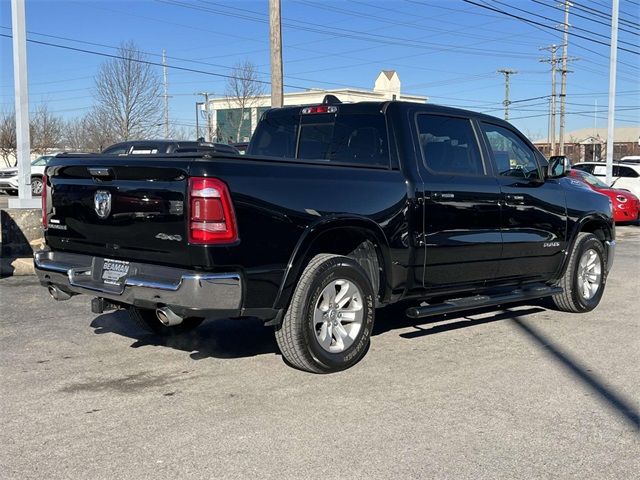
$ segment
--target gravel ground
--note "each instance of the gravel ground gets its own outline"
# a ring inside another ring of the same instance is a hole
[[[397,309],[379,312],[373,343],[365,359],[347,372],[322,376],[303,373],[286,366],[278,352],[271,330],[252,320],[207,322],[188,336],[166,342],[140,330],[121,312],[93,316],[86,296],[55,303],[32,277],[13,277],[0,281],[0,479],[60,479],[309,478],[581,478],[633,478],[640,472],[640,338],[638,309],[640,294],[640,226],[618,228],[619,248],[602,304],[592,313],[577,315],[561,313],[533,304],[416,325]]]

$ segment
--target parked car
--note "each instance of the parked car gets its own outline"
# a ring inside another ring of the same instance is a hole
[[[57,155],[55,154],[48,155],[42,155],[31,162],[31,185],[32,195],[37,196],[41,194],[43,186],[42,179],[47,163]],[[17,194],[18,190],[18,167],[11,167],[0,169],[0,191],[10,194]]]
[[[172,335],[196,328],[204,319],[257,317],[273,327],[280,350],[291,366],[322,374],[352,367],[368,351],[376,308],[406,299],[408,317],[419,318],[550,296],[559,310],[589,312],[600,303],[616,246],[610,199],[566,177],[570,163],[563,157],[549,164],[525,136],[506,121],[479,113],[429,104],[390,101],[346,104],[334,103],[273,109],[262,115],[245,156],[220,155],[213,159],[201,154],[167,154],[160,163],[155,155],[140,155],[134,165],[117,156],[57,157],[48,167],[43,213],[47,248],[34,254],[37,276],[55,300],[64,300],[76,294],[91,295],[94,313],[116,308],[128,309],[131,318],[156,334]]]
[[[626,157],[622,157],[620,160],[621,163],[627,163],[640,164],[640,156],[624,156]]]
[[[244,155],[246,152],[249,145],[249,143],[247,142],[244,142],[240,143],[234,143],[233,146],[238,150],[241,155]]]
[[[640,164],[613,162],[613,181],[610,186],[631,191],[635,196],[640,196]],[[583,162],[573,165],[572,168],[590,173],[604,181],[606,177],[606,164],[603,162]]]
[[[115,144],[103,150],[102,154],[115,155],[139,155],[160,154],[206,152],[233,154],[240,154],[233,146],[222,143],[217,143],[194,141],[164,140],[137,140],[135,141],[127,141]]]
[[[611,188],[597,177],[587,172],[579,170],[573,169],[569,172],[570,177],[574,178],[582,182],[592,189],[600,193],[607,195],[611,200],[613,208],[613,215],[615,222],[638,222],[640,219],[640,202],[637,196],[627,190]]]

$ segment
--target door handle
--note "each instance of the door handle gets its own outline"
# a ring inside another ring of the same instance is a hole
[[[431,196],[434,201],[443,200],[450,200],[455,198],[455,194],[454,193],[446,192],[433,192]]]
[[[505,200],[508,201],[524,203],[524,196],[522,195],[505,194]]]

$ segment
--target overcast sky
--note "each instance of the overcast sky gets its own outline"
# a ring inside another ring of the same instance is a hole
[[[431,102],[458,106],[501,116],[505,80],[496,70],[507,67],[519,71],[511,78],[512,122],[534,139],[547,136],[547,97],[550,93],[549,64],[538,61],[549,54],[538,48],[562,41],[561,33],[552,29],[563,22],[561,2],[550,0],[473,0],[477,5],[460,0],[380,1],[332,1],[282,0],[285,90],[353,87],[371,89],[380,69],[397,69],[405,92],[428,96]],[[48,0],[27,0],[27,38],[59,46],[28,43],[30,97],[32,105],[47,101],[50,109],[68,118],[84,114],[92,104],[93,75],[104,57],[58,47],[63,46],[111,54],[121,41],[133,40],[156,62],[165,48],[171,65],[197,70],[203,73],[169,70],[170,114],[173,123],[192,129],[196,92],[206,91],[222,94],[226,81],[224,76],[236,62],[247,59],[255,64],[263,80],[269,81],[268,0],[253,1],[139,0],[122,2],[102,0],[75,2]],[[568,87],[568,131],[594,125],[594,103],[598,104],[598,127],[606,126],[611,1],[607,0],[577,0],[572,8],[569,55],[580,58],[571,62]],[[621,12],[618,76],[617,127],[640,125],[640,0],[620,0]],[[11,38],[0,37],[0,109],[13,107],[13,83]],[[11,35],[10,0],[0,0],[0,34]],[[534,25],[512,16],[523,17]]]

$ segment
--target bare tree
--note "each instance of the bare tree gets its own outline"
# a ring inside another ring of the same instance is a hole
[[[111,117],[103,110],[99,108],[95,108],[83,118],[83,124],[85,139],[83,150],[87,150],[93,152],[100,152],[110,145],[122,139],[117,130],[117,126],[113,125]]]
[[[85,152],[92,151],[90,144],[90,122],[89,117],[87,114],[86,116],[74,118],[67,121],[64,128],[64,142],[65,150],[80,152]]]
[[[15,160],[15,152],[17,147],[16,132],[16,127],[15,112],[11,111],[0,113],[0,154],[4,162],[5,166],[11,166],[13,160]]]
[[[153,66],[145,63],[146,57],[133,42],[121,43],[118,53],[119,58],[108,60],[100,66],[95,79],[96,87],[95,95],[98,103],[97,109],[100,119],[104,118],[113,126],[117,140],[126,140],[157,135],[162,113],[161,98],[161,83],[159,73]]]
[[[259,81],[259,77],[255,67],[250,61],[246,60],[236,64],[232,70],[231,75],[227,82],[225,93],[227,99],[228,109],[226,113],[226,124],[223,130],[232,135],[233,139],[237,142],[241,140],[240,136],[244,125],[251,122],[251,109],[257,105],[260,96],[264,94],[264,84]]]
[[[30,124],[31,147],[33,151],[40,154],[44,154],[53,149],[60,148],[63,138],[64,123],[61,117],[57,116],[50,112],[47,104],[43,103],[38,106],[35,112],[32,116]]]

